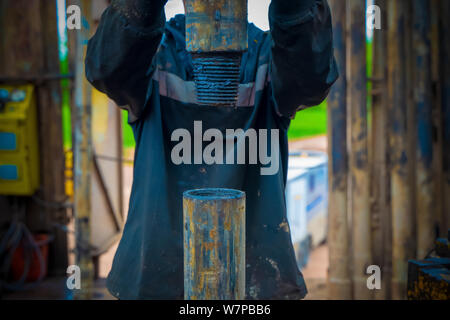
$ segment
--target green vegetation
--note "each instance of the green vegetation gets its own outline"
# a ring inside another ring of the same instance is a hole
[[[326,134],[327,130],[327,104],[325,102],[318,106],[309,108],[298,113],[295,118],[291,123],[288,133],[288,139],[294,139],[304,138]],[[70,104],[71,103],[70,96],[69,80],[66,79],[61,81],[62,93],[62,111],[63,133],[64,145],[66,149],[70,149],[72,145],[71,111]],[[128,124],[127,112],[123,110],[123,145],[125,149],[132,148],[135,146],[134,136],[131,128]],[[68,68],[67,45],[67,34],[60,32],[60,51],[61,73],[65,74],[69,72]],[[370,78],[372,72],[372,41],[367,42],[367,73]],[[368,96],[368,111],[369,125],[370,127],[371,101],[370,94]],[[369,93],[373,84],[368,81],[367,85]],[[57,19],[66,19],[62,16]]]
[[[327,104],[325,100],[323,103],[318,106],[306,109],[297,113],[296,117],[292,121],[288,133],[288,138],[292,140],[326,134],[327,130]],[[127,111],[123,111],[122,115],[123,123],[123,133],[124,149],[133,148],[135,144],[134,136],[131,127],[127,124],[128,118]],[[71,140],[70,111],[69,107],[63,107],[64,139],[66,147],[71,145]],[[368,43],[367,47],[368,69],[368,75],[371,76],[372,44]],[[370,95],[368,95],[368,111],[369,125],[370,127],[371,102]],[[372,83],[368,80],[368,92],[370,92]],[[68,105],[70,101],[66,98],[63,100],[65,101],[64,105]]]
[[[297,113],[295,119],[291,121],[291,124],[288,133],[288,138],[291,140],[308,137],[326,134],[327,128],[327,105],[325,101],[321,105],[303,110]]]
[[[128,111],[124,110],[122,110],[122,114],[123,140],[123,144],[124,148],[130,148],[135,147],[135,143],[134,136],[132,129],[130,125],[128,125]]]
[[[327,109],[326,102],[325,102],[318,106],[309,108],[299,112],[294,120],[292,120],[288,134],[288,139],[296,139],[325,134],[327,129]],[[123,111],[123,132],[124,148],[130,148],[135,146],[134,136],[131,127],[127,123],[127,111]]]

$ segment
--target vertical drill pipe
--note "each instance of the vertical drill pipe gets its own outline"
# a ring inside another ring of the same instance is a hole
[[[194,190],[185,192],[183,196],[184,249],[184,296],[186,300],[245,300],[245,193],[240,191],[227,189],[204,189],[202,190]]]
[[[405,39],[405,55],[404,59],[406,63],[405,69],[406,85],[406,96],[407,138],[407,158],[409,159],[408,164],[408,199],[411,204],[409,210],[410,210],[409,217],[411,217],[412,235],[411,243],[413,255],[411,258],[415,258],[417,250],[417,238],[416,215],[417,210],[416,205],[416,190],[415,186],[416,182],[416,132],[416,115],[414,99],[415,88],[414,87],[414,71],[413,34],[413,8],[412,1],[409,0],[404,3],[405,23],[404,33]]]
[[[348,173],[347,132],[347,107],[346,98],[347,94],[346,77],[346,1],[338,0],[330,1],[333,19],[334,51],[340,73],[340,77],[332,88],[328,100],[328,133],[329,177],[329,204],[328,208],[329,216],[328,241],[329,245],[329,271],[328,276],[329,298],[343,300],[352,299],[352,293],[349,266],[349,245],[347,207],[347,185]]]
[[[430,4],[428,0],[413,0],[413,52],[414,56],[413,60],[414,74],[414,100],[416,115],[416,199],[417,203],[416,207],[417,231],[417,257],[420,259],[425,258],[426,254],[434,247],[434,223],[435,219],[434,215],[433,180],[433,170],[432,166],[433,160],[432,112],[431,54],[430,39]]]
[[[413,218],[411,214],[411,202],[409,198],[410,190],[408,174],[408,166],[407,145],[408,141],[407,130],[407,110],[405,56],[405,0],[388,1],[388,87],[388,107],[390,119],[389,130],[390,152],[391,198],[391,207],[393,235],[392,264],[392,299],[405,299],[407,279],[407,261],[414,256]]]
[[[194,80],[196,87],[198,104],[203,105],[234,107],[237,103],[240,74],[240,69],[242,53],[248,49],[247,20],[247,0],[185,0],[186,12],[186,45],[187,51],[192,53],[194,68]]]
[[[90,248],[91,220],[91,173],[93,169],[93,155],[91,121],[92,116],[91,103],[91,88],[85,77],[84,68],[84,59],[86,51],[86,44],[90,34],[90,27],[84,27],[77,31],[75,90],[75,142],[74,146],[75,150],[74,156],[75,160],[75,183],[74,194],[75,216],[76,240],[76,263],[81,268],[82,289],[76,292],[75,298],[85,300],[92,298],[94,272]],[[90,1],[84,0],[74,1],[78,5],[82,8],[83,16],[89,18],[91,5]]]
[[[443,184],[444,204],[443,214],[441,218],[440,227],[441,236],[445,237],[446,230],[450,229],[450,196],[448,196],[450,193],[450,61],[450,22],[449,18],[450,10],[450,2],[445,0],[440,2],[442,7],[441,14],[441,24],[442,28],[441,33],[441,42],[442,47],[440,61],[442,65],[441,68],[442,72],[441,77],[442,104],[443,138],[443,163],[444,179]]]
[[[436,134],[433,143],[433,166],[434,170],[433,174],[435,205],[435,214],[437,226],[439,226],[441,220],[444,215],[444,209],[443,178],[443,141],[441,97],[441,81],[440,77],[441,71],[440,67],[442,63],[440,61],[440,49],[443,44],[440,43],[440,26],[441,0],[431,0],[431,56],[431,68],[433,87],[433,126]],[[440,233],[438,236],[443,237],[445,233]],[[445,229],[440,227],[439,229],[444,229],[440,231],[445,231]]]
[[[187,51],[195,53],[226,52],[236,52],[240,53],[246,51],[248,46],[247,25],[247,0],[185,0],[186,14],[186,45]]]
[[[387,42],[386,33],[381,30],[375,30],[373,38],[373,78],[377,80],[373,84],[372,124],[371,133],[372,138],[371,151],[371,200],[371,213],[373,226],[372,241],[372,248],[374,264],[379,265],[383,271],[381,289],[375,291],[375,299],[389,299],[391,272],[392,241],[391,236],[391,221],[389,195],[390,188],[388,170],[388,145],[387,124],[388,114],[387,110],[386,63],[386,56]],[[386,0],[378,0],[374,3],[380,7],[382,16],[382,29],[386,29]]]
[[[365,30],[366,26],[365,13],[365,0],[351,0],[349,3],[351,27],[350,46],[350,94],[351,136],[350,169],[352,182],[351,191],[352,232],[353,250],[353,293],[355,299],[370,299],[372,295],[367,286],[366,268],[372,263],[371,250],[371,236],[369,202],[369,181],[368,148],[367,110],[366,99],[367,95],[366,82],[366,43]]]

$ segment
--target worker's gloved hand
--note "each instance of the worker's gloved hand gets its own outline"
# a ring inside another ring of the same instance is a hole
[[[312,8],[316,0],[271,0],[271,9],[274,14],[278,17],[283,17],[296,16]]]
[[[168,0],[113,0],[111,5],[117,10],[130,20],[130,23],[141,27],[145,27],[154,25],[157,22],[161,20],[161,17],[165,17],[163,9]]]

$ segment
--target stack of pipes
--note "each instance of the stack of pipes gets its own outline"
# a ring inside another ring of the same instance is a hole
[[[446,20],[450,10],[449,1],[435,0],[393,1],[375,0],[376,7],[366,8],[366,0],[330,0],[333,18],[335,53],[341,76],[332,89],[328,100],[329,110],[329,235],[328,239],[330,263],[328,281],[329,297],[333,299],[406,299],[407,265],[409,259],[423,259],[433,248],[436,237],[445,235],[449,226],[450,171],[449,142],[450,69],[448,59],[450,53],[449,24]],[[367,78],[366,31],[366,10],[374,10],[374,19],[380,18],[381,30],[374,29],[372,71],[371,79]],[[372,265],[379,266],[381,273],[381,288],[370,290],[367,284],[368,268]],[[369,81],[372,85],[371,92],[366,92]],[[372,101],[369,115],[367,101]]]

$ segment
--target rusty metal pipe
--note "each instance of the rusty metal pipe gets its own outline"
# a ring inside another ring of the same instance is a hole
[[[442,45],[440,42],[440,26],[441,4],[441,0],[431,0],[430,3],[431,8],[430,13],[431,35],[430,33],[431,49],[431,77],[434,88],[432,97],[433,101],[433,113],[432,118],[435,135],[433,142],[433,179],[434,189],[433,191],[435,203],[434,203],[436,222],[439,225],[444,215],[444,209],[443,178],[443,140],[441,100],[441,84],[440,73],[441,75],[440,49]],[[440,231],[445,231],[444,225],[441,226]],[[444,232],[443,232],[438,235],[444,238]]]
[[[391,264],[392,248],[391,234],[392,234],[389,197],[390,187],[388,171],[389,166],[388,161],[388,121],[389,115],[387,109],[387,100],[386,69],[387,63],[386,59],[387,39],[385,32],[375,31],[373,37],[373,78],[382,79],[382,81],[373,82],[372,100],[371,159],[372,163],[371,180],[371,189],[372,243],[372,251],[374,264],[379,265],[383,271],[381,289],[374,292],[375,299],[384,300],[390,298]],[[389,0],[376,0],[374,3],[380,7],[382,14],[382,29],[386,28],[386,2]]]
[[[432,94],[431,71],[431,50],[430,35],[431,31],[430,6],[430,2],[426,0],[413,0],[413,26],[414,82],[415,93],[414,97],[416,116],[416,185],[417,217],[417,256],[419,259],[424,258],[434,245],[434,227],[435,217],[433,183],[433,143],[432,120]]]
[[[247,0],[185,0],[186,16],[186,49],[192,54],[194,67],[194,77],[197,93],[197,103],[202,105],[223,106],[234,107],[237,103],[240,74],[240,69],[242,53],[248,49],[247,20],[248,7]]]
[[[347,105],[346,100],[347,96],[346,57],[346,1],[338,0],[330,1],[333,19],[334,51],[340,74],[339,78],[332,88],[328,100],[328,132],[329,178],[329,204],[328,208],[329,216],[328,241],[329,251],[329,263],[328,282],[330,299],[344,299],[348,300],[352,298],[352,291],[349,264],[349,243],[347,205],[348,168],[347,135]]]
[[[183,195],[184,254],[184,299],[189,300],[245,300],[245,192],[228,189],[201,189],[196,190],[186,191]]]
[[[92,298],[93,294],[94,269],[90,247],[91,225],[91,174],[93,170],[93,153],[92,130],[91,124],[92,120],[91,98],[92,88],[86,80],[84,70],[84,61],[86,53],[86,44],[91,35],[92,31],[89,26],[77,31],[76,37],[77,41],[76,52],[75,97],[75,123],[74,128],[75,132],[74,155],[75,162],[74,167],[75,176],[74,201],[75,215],[76,247],[76,262],[81,270],[81,276],[83,280],[83,288],[75,293],[75,299],[85,300]],[[91,2],[87,0],[78,0],[74,2],[82,8],[83,16],[87,18],[87,23],[91,22]]]
[[[390,148],[391,202],[392,226],[392,240],[393,244],[392,255],[392,299],[406,299],[407,271],[407,261],[415,256],[414,248],[415,240],[413,233],[413,219],[411,207],[413,201],[409,198],[410,192],[409,166],[408,149],[406,68],[405,58],[406,54],[405,24],[407,4],[405,0],[388,1],[388,62],[388,107],[390,118],[389,130]]]
[[[440,219],[440,232],[441,236],[445,236],[445,232],[450,226],[450,197],[448,196],[450,193],[450,65],[449,61],[450,51],[450,23],[449,19],[450,9],[450,2],[443,0],[441,3],[441,39],[440,43],[442,43],[440,61],[441,65],[441,85],[442,113],[442,123],[443,135],[442,139],[443,161],[443,175],[444,173],[442,189],[444,199],[442,215]]]
[[[372,299],[372,293],[367,287],[367,279],[366,270],[368,266],[372,264],[371,245],[371,226],[369,204],[369,180],[368,147],[367,107],[366,66],[366,56],[365,13],[366,9],[364,0],[350,0],[349,9],[351,25],[349,64],[350,70],[350,104],[351,126],[351,149],[350,156],[351,190],[352,234],[353,260],[353,293],[355,299]]]

